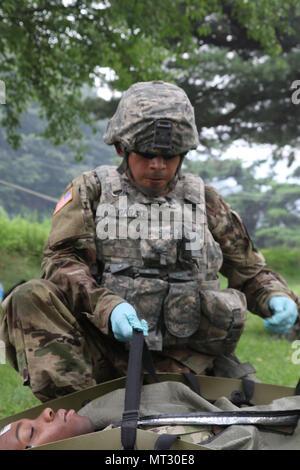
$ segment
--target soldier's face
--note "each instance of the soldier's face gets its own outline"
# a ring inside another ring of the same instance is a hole
[[[160,155],[150,159],[142,156],[135,152],[131,152],[128,159],[129,166],[136,183],[147,189],[160,191],[165,188],[174,176],[180,162],[180,156],[176,156],[170,159],[166,160]]]
[[[86,417],[80,416],[73,410],[68,411],[61,409],[55,413],[51,408],[47,408],[35,419],[23,419],[11,423],[9,430],[0,437],[0,449],[9,450],[20,450],[24,449],[28,446],[36,446],[80,435],[89,433],[94,431],[94,424]]]

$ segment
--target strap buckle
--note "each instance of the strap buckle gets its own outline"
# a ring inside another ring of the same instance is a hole
[[[139,417],[139,410],[127,410],[123,412],[122,419],[122,423],[126,423],[130,422],[137,421]]]

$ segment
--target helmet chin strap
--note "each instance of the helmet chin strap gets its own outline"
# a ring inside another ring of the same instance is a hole
[[[146,188],[136,182],[128,163],[128,159],[129,155],[128,152],[124,152],[123,160],[121,164],[117,169],[120,174],[126,173],[129,175],[130,179],[136,188],[143,194],[149,197],[157,197],[163,194],[172,190],[176,184],[179,176],[180,176],[180,171],[184,156],[183,158],[182,156],[179,164],[173,177],[165,187],[159,190],[151,189]]]

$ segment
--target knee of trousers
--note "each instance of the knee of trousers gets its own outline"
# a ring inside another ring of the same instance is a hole
[[[55,288],[53,284],[49,281],[42,279],[33,279],[21,284],[14,289],[10,295],[11,296],[12,296],[16,299],[21,298],[34,296],[37,292],[45,291],[47,292]]]
[[[20,285],[15,288],[4,301],[2,307],[4,315],[7,319],[8,323],[13,319],[15,321],[22,318],[23,316],[27,316],[37,307],[41,308],[45,305],[49,305],[50,295],[51,292],[56,293],[57,288],[50,282],[42,279],[33,279]]]
[[[16,287],[5,299],[2,305],[2,310],[3,314],[0,327],[0,338],[6,345],[6,356],[8,361],[17,369],[17,351],[20,357],[21,351],[26,351],[25,338],[36,329],[48,328],[45,324],[45,315],[41,314],[43,311],[46,315],[49,307],[51,287],[49,281],[45,281],[40,279],[33,279]]]

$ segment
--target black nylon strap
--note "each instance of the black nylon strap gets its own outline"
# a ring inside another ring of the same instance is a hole
[[[300,395],[300,378],[295,388],[295,395],[298,395],[296,396]]]
[[[141,371],[142,359],[142,355],[144,340],[143,332],[134,330],[129,354],[128,366],[126,382],[125,399],[124,412],[123,412],[121,428],[121,440],[123,449],[131,450],[135,447],[137,423],[139,415],[140,397],[142,378]]]
[[[254,381],[244,378],[242,380],[244,393],[245,395],[246,404],[252,405],[251,400],[253,397],[255,385]]]
[[[155,382],[159,382],[159,379],[156,373],[154,365],[152,358],[152,356],[147,346],[146,342],[144,342],[143,351],[143,356],[142,358],[143,362],[143,366],[146,371],[151,375]]]
[[[190,373],[183,372],[182,375],[183,375],[190,386],[192,390],[200,396],[201,396],[200,390],[200,386],[198,380],[196,376],[193,372],[188,372]]]
[[[243,405],[253,406],[253,404],[251,401],[252,398],[254,393],[254,389],[255,385],[253,381],[245,378],[242,379],[243,388],[243,392],[239,391],[240,390],[235,390],[231,393],[231,397],[230,399],[233,404],[239,407]]]
[[[133,330],[133,335],[129,354],[125,394],[125,401],[124,410],[122,418],[121,431],[121,441],[124,449],[131,450],[135,448],[137,422],[139,417],[140,397],[143,379],[142,368],[142,362],[145,369],[153,378],[155,382],[160,382],[156,374],[151,354],[144,340],[143,332],[141,331]]]
[[[176,439],[178,439],[179,436],[175,434],[163,434],[159,436],[155,443],[154,450],[169,450],[172,445]]]

